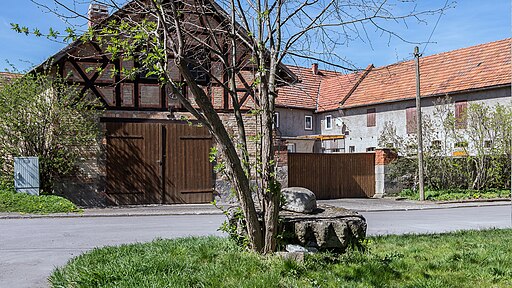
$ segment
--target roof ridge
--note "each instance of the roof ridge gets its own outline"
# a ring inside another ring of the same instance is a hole
[[[329,78],[334,77],[345,75],[349,75],[348,74],[344,74],[341,72],[333,70],[323,69],[318,69],[319,72],[322,71],[339,74],[340,75],[334,76],[327,76],[323,75],[324,76]],[[311,68],[312,67],[307,67],[299,65],[297,65],[283,64],[287,67],[302,68],[300,69],[310,70]],[[323,76],[322,75],[318,75],[321,76]]]
[[[369,64],[357,81],[353,86],[349,92],[344,97],[339,103],[341,107],[344,104],[357,88],[363,80],[364,80],[374,67],[374,65],[373,64]]]

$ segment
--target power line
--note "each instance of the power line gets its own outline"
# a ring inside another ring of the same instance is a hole
[[[441,18],[444,13],[442,12],[441,12],[433,29],[426,44],[421,53],[422,54],[424,53],[436,29]],[[443,7],[443,12],[446,7],[447,7],[448,3],[449,0],[446,0],[445,5]]]

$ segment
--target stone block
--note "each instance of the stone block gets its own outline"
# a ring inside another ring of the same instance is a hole
[[[289,187],[281,190],[284,202],[281,209],[300,213],[312,213],[317,207],[315,194],[307,188],[299,187]]]
[[[365,238],[367,226],[365,218],[356,212],[349,210],[325,205],[323,205],[316,209],[314,214],[305,214],[287,211],[280,211],[279,215],[280,221],[279,233],[282,237],[280,240],[280,245],[290,248],[289,253],[305,253],[321,251],[326,251],[343,252],[349,247],[359,247],[362,240]],[[244,220],[236,216],[238,208],[236,205],[228,209],[227,217],[230,224],[236,226],[235,230],[241,235],[246,234]],[[306,251],[299,251],[299,249],[290,249],[296,247],[288,244],[298,245],[305,248]],[[261,211],[258,212],[261,225],[263,221]]]
[[[345,251],[348,246],[359,246],[360,241],[365,238],[367,225],[364,217],[353,211],[345,209],[328,206],[321,206],[315,214],[302,214],[282,211],[280,215],[282,226],[282,235],[284,235],[283,241],[288,244],[296,244],[307,248],[312,247],[322,250]]]

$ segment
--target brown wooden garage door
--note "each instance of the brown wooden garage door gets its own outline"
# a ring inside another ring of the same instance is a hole
[[[213,174],[212,166],[209,160],[209,153],[212,142],[211,136],[205,128],[179,123],[129,123],[107,122],[106,173],[106,192],[109,198],[118,205],[137,204],[149,204],[160,203],[164,204],[185,203],[207,203],[213,199]]]

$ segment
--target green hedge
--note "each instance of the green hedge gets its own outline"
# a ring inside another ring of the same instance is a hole
[[[487,199],[506,198],[510,198],[510,190],[490,189],[478,191],[479,190],[463,189],[457,189],[435,190],[425,189],[425,200],[438,201],[460,200],[473,199]],[[399,196],[414,200],[419,200],[419,191],[410,189],[405,189],[400,192]]]

